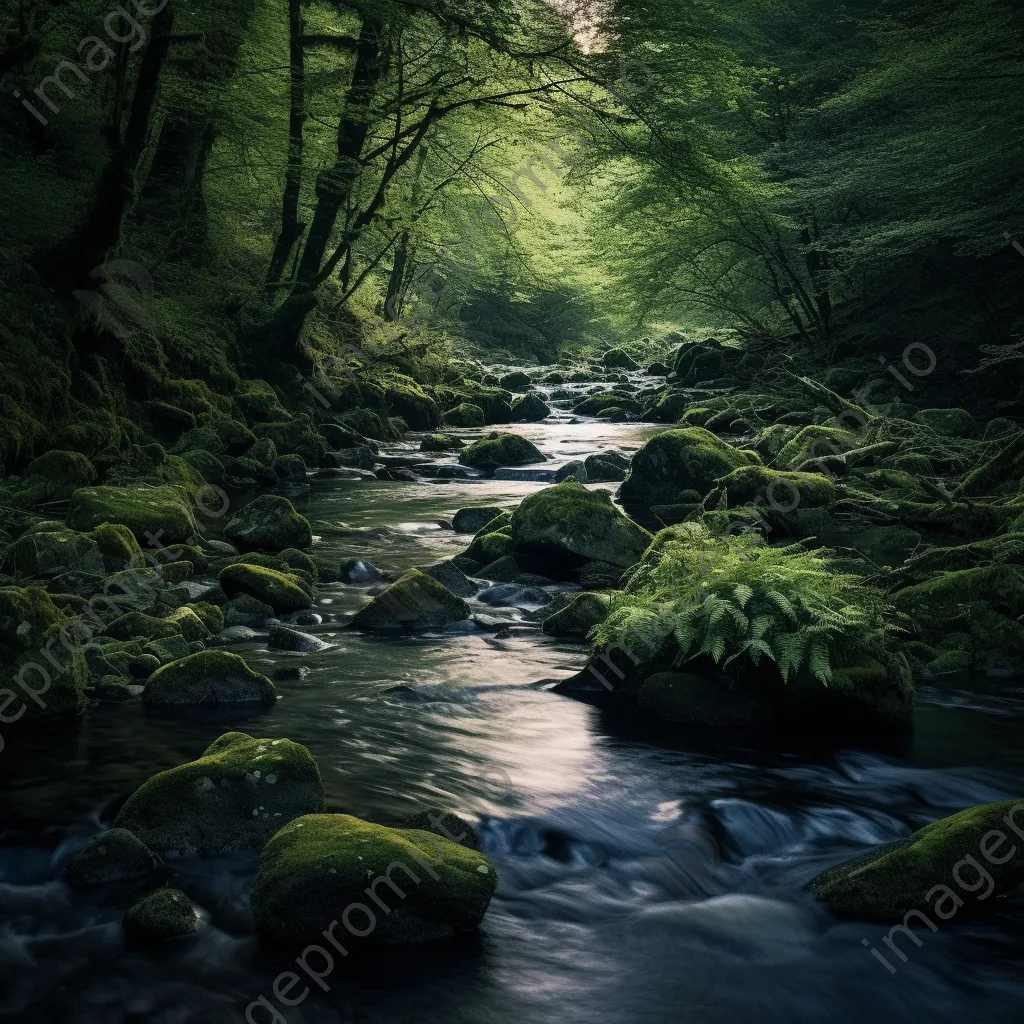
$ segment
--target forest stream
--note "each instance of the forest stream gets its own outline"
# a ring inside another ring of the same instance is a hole
[[[836,920],[804,893],[803,886],[822,869],[968,806],[1024,792],[1024,690],[1018,678],[979,679],[969,693],[939,682],[920,687],[913,736],[879,748],[779,739],[757,747],[711,733],[652,737],[592,706],[547,691],[552,682],[578,671],[586,660],[585,645],[541,633],[528,587],[489,587],[469,603],[508,622],[489,632],[462,627],[408,634],[362,633],[343,628],[376,584],[322,584],[314,611],[323,622],[300,627],[332,646],[317,654],[268,650],[266,629],[230,646],[258,671],[279,680],[277,705],[265,711],[207,708],[160,717],[136,703],[98,705],[78,729],[9,741],[1,799],[7,823],[0,851],[0,1014],[4,1020],[45,1022],[242,1021],[415,1021],[467,1024],[595,1022],[738,1022],[1010,1021],[1024,998],[1019,937],[1000,915],[917,930],[920,943],[902,942],[906,963],[880,945],[889,926]],[[259,854],[170,860],[170,881],[204,910],[207,926],[188,944],[165,948],[158,957],[122,947],[120,921],[133,896],[75,893],[61,878],[67,860],[110,821],[125,796],[154,773],[194,758],[228,730],[290,738],[308,747],[322,771],[327,807],[375,821],[399,823],[419,806],[443,806],[476,820],[483,848],[497,869],[500,883],[479,933],[455,945],[397,947],[341,964],[301,1004],[286,1009],[272,995],[275,977],[295,961],[287,950],[259,950],[247,898]],[[550,457],[541,470],[430,478],[416,433],[381,447],[382,462],[418,465],[419,482],[348,479],[344,471],[284,490],[313,524],[316,555],[363,559],[391,575],[454,556],[468,541],[449,527],[454,511],[469,506],[514,504],[547,484],[561,464],[609,449],[631,454],[660,427],[572,416],[564,399],[545,422],[512,426]],[[281,668],[308,669],[299,679],[282,679]],[[430,457],[438,474],[451,456]]]

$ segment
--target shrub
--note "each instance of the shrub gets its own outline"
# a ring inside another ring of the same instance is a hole
[[[834,663],[838,650],[880,645],[885,639],[887,608],[882,592],[864,583],[859,577],[834,571],[827,550],[806,551],[801,545],[770,547],[758,536],[714,537],[700,524],[688,523],[675,528],[675,536],[648,554],[624,592],[613,598],[610,615],[591,634],[598,645],[619,644],[651,660],[674,646],[676,665],[707,655],[724,668],[742,658],[757,666],[763,657],[775,662],[785,682],[805,671],[825,685],[835,682]]]

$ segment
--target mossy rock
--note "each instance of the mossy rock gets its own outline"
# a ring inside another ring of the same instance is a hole
[[[96,886],[137,881],[154,877],[163,867],[161,859],[155,854],[131,832],[122,828],[112,828],[95,836],[69,860],[66,869],[67,882],[74,888],[85,889]]]
[[[142,557],[142,549],[129,528],[123,525],[110,523],[102,523],[88,534],[95,542],[102,555],[107,572],[118,572],[130,566],[138,565]]]
[[[224,593],[231,597],[241,594],[246,594],[282,613],[287,613],[304,610],[312,606],[312,598],[295,575],[264,567],[239,563],[227,567],[220,572],[219,581]]]
[[[104,486],[78,489],[72,496],[69,523],[76,530],[88,532],[105,523],[113,523],[125,526],[143,547],[152,546],[154,539],[163,544],[188,543],[196,537],[198,528],[191,509],[182,495],[176,488],[167,485],[159,486],[138,485],[122,487]]]
[[[498,387],[493,387],[467,382],[458,393],[457,401],[452,404],[468,403],[483,409],[488,424],[503,424],[511,421],[511,408],[510,404],[512,396],[510,392]]]
[[[344,450],[372,446],[372,442],[361,434],[349,428],[337,423],[328,423],[321,425],[320,430],[324,438],[334,450]]]
[[[147,707],[175,705],[215,705],[241,702],[271,704],[276,698],[276,692],[272,682],[266,677],[252,670],[240,656],[221,650],[210,650],[198,652],[163,666],[151,676],[143,696]]]
[[[163,856],[170,854],[208,856],[223,853],[260,850],[277,830],[298,816],[323,810],[323,788],[318,766],[305,747],[286,739],[258,739],[239,732],[225,733],[210,745],[198,759],[156,774],[135,791],[115,818],[114,826],[129,829],[150,848]]]
[[[438,452],[461,449],[466,447],[466,442],[461,439],[449,434],[429,434],[421,440],[420,450],[424,452]]]
[[[624,395],[615,393],[600,393],[588,397],[574,407],[573,412],[578,415],[599,416],[611,409],[621,412],[625,410],[639,412],[639,404]]]
[[[644,716],[660,723],[716,728],[753,728],[771,725],[775,717],[776,707],[772,701],[758,696],[753,690],[741,687],[722,676],[714,678],[694,673],[672,671],[655,673],[643,681],[637,693],[638,708]]]
[[[189,656],[192,652],[190,644],[185,638],[179,635],[150,641],[142,648],[142,653],[156,657],[162,666]]]
[[[146,402],[144,406],[146,412],[152,425],[152,432],[160,441],[169,441],[178,437],[185,432],[196,428],[197,424],[195,415],[189,411],[167,402],[157,400]]]
[[[380,441],[401,440],[401,435],[390,422],[385,421],[381,416],[369,409],[359,408],[346,411],[340,418],[344,425],[370,439]]]
[[[307,468],[303,458],[295,453],[288,455],[281,455],[274,464],[273,470],[280,480],[305,480]]]
[[[767,462],[774,462],[782,448],[792,439],[797,432],[796,428],[783,424],[776,423],[760,431],[752,442],[752,446],[762,457]]]
[[[560,567],[577,567],[586,561],[599,560],[625,569],[639,561],[653,539],[649,533],[615,507],[606,491],[588,489],[574,481],[566,481],[529,496],[518,506],[512,516],[513,554],[524,553],[537,558],[552,558]]]
[[[947,409],[929,409],[919,410],[914,417],[915,420],[943,437],[953,437],[972,438],[977,436],[979,432],[977,423],[971,414],[963,409],[949,408]]]
[[[694,489],[704,495],[711,490],[717,479],[736,469],[760,463],[757,454],[736,449],[703,428],[694,427],[664,432],[649,441],[632,458],[629,474],[619,490],[620,501],[629,504],[674,504],[681,490]]]
[[[601,358],[601,363],[605,368],[609,368],[633,370],[639,369],[639,365],[635,359],[627,352],[621,348],[613,348],[606,351]]]
[[[466,557],[484,565],[488,565],[510,554],[514,547],[510,531],[494,531],[492,532],[483,532],[476,536],[464,555]]]
[[[413,430],[424,431],[436,429],[440,421],[440,414],[436,403],[414,379],[385,364],[377,364],[360,376],[360,386],[379,395],[390,416],[399,417]]]
[[[586,637],[595,626],[604,621],[609,612],[609,599],[607,595],[593,592],[563,594],[546,609],[548,613],[542,624],[543,633],[554,636],[565,636]]]
[[[527,388],[532,387],[532,380],[530,376],[523,371],[514,371],[502,376],[499,380],[500,387],[509,391],[515,391]]]
[[[102,553],[90,534],[81,533],[59,524],[45,523],[42,527],[31,530],[10,544],[5,553],[0,570],[13,576],[49,577],[68,572],[105,573],[106,565]]]
[[[552,413],[549,407],[538,395],[530,393],[526,395],[518,397],[511,402],[512,422],[518,423],[539,422],[547,418]]]
[[[836,498],[835,484],[823,474],[778,471],[759,466],[747,466],[728,474],[719,483],[725,494],[728,509],[749,509],[756,512],[770,528],[783,535],[804,536],[819,530],[827,523]]]
[[[912,910],[927,916],[937,928],[963,908],[966,913],[997,912],[1005,906],[1000,897],[1016,890],[1024,881],[1024,857],[1010,855],[1024,832],[1024,801],[1008,800],[972,807],[918,829],[907,838],[823,871],[809,883],[808,890],[837,916],[898,924],[902,918],[908,924],[915,921]],[[967,869],[967,878],[961,883],[963,869]],[[928,927],[918,917],[916,923]]]
[[[484,426],[486,422],[486,414],[480,406],[468,403],[463,403],[444,413],[443,421],[446,426],[458,428],[471,428]]]
[[[244,551],[280,551],[287,548],[306,548],[312,545],[312,532],[309,522],[295,510],[294,506],[288,499],[278,495],[263,494],[255,499],[232,516],[224,530],[225,536]]]
[[[87,457],[79,452],[52,450],[31,461],[12,491],[8,492],[5,501],[18,508],[29,508],[37,505],[69,499],[75,490],[95,483],[97,476],[96,469]]]
[[[185,639],[191,642],[209,640],[211,632],[204,622],[191,607],[182,606],[172,612],[166,617],[166,621],[174,625]]]
[[[861,442],[856,432],[838,427],[811,424],[802,428],[780,449],[774,460],[774,464],[783,468],[794,468],[808,461],[838,454],[844,454],[861,446]]]
[[[126,941],[129,945],[138,946],[154,945],[191,934],[201,929],[201,921],[191,902],[185,894],[175,889],[163,888],[146,897],[129,909],[122,921]]]
[[[89,637],[71,627],[66,631],[72,646],[79,653],[72,653],[62,640],[61,629],[69,620],[53,603],[45,591],[37,588],[0,587],[0,659],[6,687],[0,690],[0,710],[8,723],[23,725],[45,720],[78,716],[85,707],[85,688],[88,678],[88,668],[81,648]],[[63,670],[59,671],[42,653],[52,649]]]
[[[460,452],[459,462],[466,466],[483,469],[525,465],[546,461],[546,456],[532,443],[515,434],[493,432],[487,437],[475,442]]]
[[[247,421],[272,422],[287,421],[290,417],[271,385],[262,379],[243,380],[241,387],[234,397],[234,401]]]
[[[262,937],[287,946],[322,940],[322,933],[336,919],[347,927],[340,935],[346,945],[389,945],[446,939],[478,928],[498,882],[495,870],[486,855],[427,831],[389,828],[342,814],[317,814],[300,818],[283,827],[265,847],[250,896],[256,926]],[[377,899],[388,899],[387,913],[370,909]],[[368,885],[376,899],[367,901]],[[350,909],[360,904],[358,916]],[[375,881],[379,878],[386,882],[383,888]]]
[[[253,433],[256,438],[266,438],[272,440],[279,454],[298,455],[311,465],[318,465],[322,454],[330,449],[329,445],[308,415],[302,415],[290,420],[253,424]]]
[[[984,441],[999,440],[1005,440],[1014,436],[1020,431],[1020,427],[1015,421],[1005,417],[995,417],[986,424],[983,436]]]
[[[628,461],[624,460],[625,466],[621,465],[618,460],[609,458],[605,453],[590,456],[585,460],[584,465],[588,481],[593,483],[602,482],[620,482],[626,479],[628,471]]]
[[[420,629],[441,627],[470,618],[470,609],[464,600],[455,596],[438,581],[418,570],[412,569],[378,595],[353,618],[353,628],[367,630]]]
[[[315,591],[315,586],[318,570],[312,559],[306,556],[304,562],[291,557],[282,557],[291,552],[297,555],[304,555],[295,549],[286,549],[276,555],[253,552],[234,558],[230,564],[251,565],[271,569],[284,574],[294,576],[299,585],[313,598]]]
[[[195,449],[181,452],[180,460],[189,466],[208,484],[219,484],[223,482],[225,475],[224,463],[218,457],[207,451],[199,449]]]
[[[455,532],[462,534],[475,534],[490,523],[504,511],[502,508],[494,506],[482,506],[459,509],[455,514],[453,524]]]
[[[126,641],[138,639],[149,640],[160,639],[183,634],[183,630],[177,623],[133,610],[120,616],[107,626],[106,635],[117,640]]]
[[[130,568],[111,575],[103,582],[102,589],[104,593],[122,614],[125,611],[153,612],[160,605],[169,603],[170,599],[167,586],[161,568]],[[108,610],[104,606],[101,615]]]
[[[223,605],[224,623],[225,628],[241,625],[254,625],[259,624],[275,616],[275,611],[273,607],[247,594],[243,593],[233,597]]]

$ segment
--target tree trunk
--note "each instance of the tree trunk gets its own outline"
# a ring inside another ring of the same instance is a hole
[[[293,249],[301,237],[306,225],[299,222],[299,206],[301,189],[304,140],[303,136],[305,116],[304,25],[301,10],[301,0],[289,0],[290,68],[290,96],[289,139],[284,189],[282,200],[281,231],[277,238],[265,281],[270,289],[279,283]]]
[[[59,289],[72,288],[88,280],[88,273],[103,263],[120,240],[124,219],[135,194],[136,173],[156,106],[160,76],[167,57],[174,14],[169,4],[157,14],[152,22],[150,39],[142,59],[122,142],[113,152],[100,178],[94,203],[83,227],[53,251],[36,257],[39,269]]]
[[[406,229],[401,235],[396,250],[384,304],[385,317],[392,321],[400,320],[407,283],[410,253],[411,229]],[[417,161],[412,188],[411,204],[414,214],[420,197],[423,168],[429,151],[425,144],[417,155]]]
[[[264,332],[264,341],[271,351],[294,362],[300,359],[299,340],[306,319],[316,306],[315,293],[324,258],[340,213],[347,205],[361,171],[359,159],[371,126],[368,113],[388,64],[385,41],[385,22],[368,14],[363,20],[356,45],[356,60],[337,134],[337,153],[334,165],[318,175],[316,185],[317,202],[291,290],[285,300],[276,310]]]

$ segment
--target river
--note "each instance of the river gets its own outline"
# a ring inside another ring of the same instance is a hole
[[[757,748],[708,735],[651,736],[536,684],[580,669],[584,646],[544,636],[519,608],[479,607],[511,620],[505,630],[391,636],[353,633],[341,625],[366,599],[366,588],[331,583],[320,588],[318,626],[304,627],[335,646],[311,657],[269,651],[262,637],[231,646],[261,672],[301,663],[310,671],[301,679],[280,681],[278,704],[268,712],[199,710],[170,718],[147,714],[140,703],[96,706],[76,725],[9,745],[0,756],[0,1015],[6,1020],[81,1024],[238,1022],[298,952],[263,952],[252,935],[247,895],[257,858],[230,857],[172,863],[172,881],[205,910],[208,925],[195,937],[152,954],[125,950],[119,925],[126,897],[73,893],[59,878],[69,856],[110,820],[122,798],[154,772],[193,758],[229,728],[307,744],[322,769],[328,808],[394,824],[422,806],[443,806],[481,819],[481,838],[500,875],[499,887],[477,938],[450,946],[395,949],[352,958],[298,1006],[278,1010],[290,1024],[412,1021],[428,1024],[604,1024],[745,1024],[752,1019],[792,1024],[1017,1020],[1024,995],[1019,914],[953,922],[900,943],[906,963],[880,945],[889,926],[835,921],[801,892],[820,869],[966,806],[1024,794],[1024,687],[1012,678],[922,685],[913,737],[883,750],[768,738]],[[512,504],[545,484],[539,481],[463,479],[388,482],[316,478],[300,504],[320,539],[316,551],[332,559],[363,557],[389,572],[429,564],[462,551],[470,539],[440,525],[462,506]],[[561,411],[544,423],[513,427],[560,463],[604,449],[634,451],[655,426],[574,418]],[[419,461],[417,437],[384,447],[389,459]],[[870,953],[886,952],[895,974]],[[272,1020],[259,1006],[251,1019]]]

